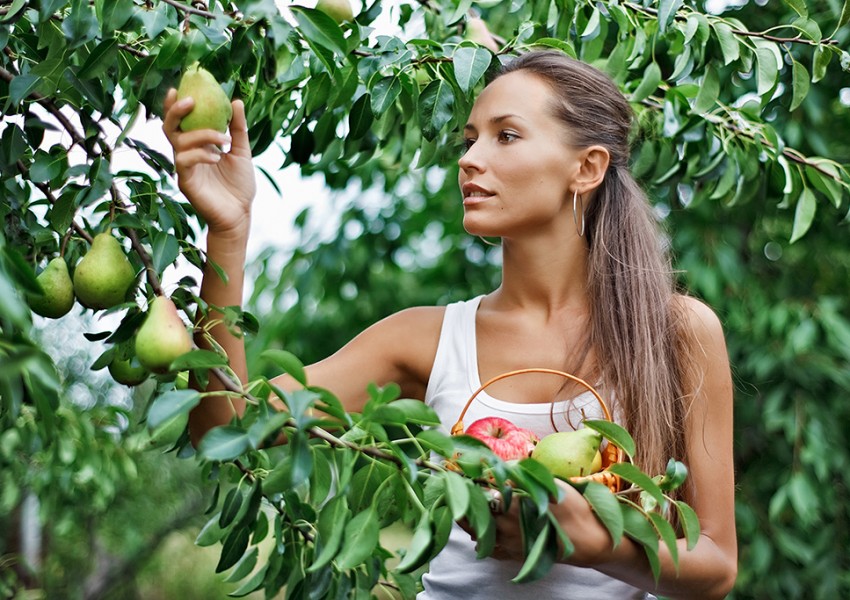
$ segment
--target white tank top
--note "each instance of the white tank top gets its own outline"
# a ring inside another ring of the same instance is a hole
[[[464,530],[455,523],[446,546],[430,564],[429,571],[423,577],[424,591],[417,596],[417,600],[494,599],[577,600],[647,600],[655,597],[593,569],[558,564],[542,579],[532,583],[516,584],[511,582],[521,568],[520,562],[486,558],[478,561],[475,552],[475,544]],[[446,308],[434,364],[428,383],[425,400],[437,413],[446,431],[455,423],[466,402],[481,385],[478,370],[475,317],[481,296],[468,301],[450,304]],[[484,416],[500,416],[534,432],[541,437],[554,431],[550,421],[551,403],[521,404],[502,401],[492,397],[485,390],[477,396],[464,417],[465,426]],[[555,402],[554,414],[568,417],[574,423],[579,423],[583,409],[587,418],[601,418],[601,410],[590,391],[568,402]]]

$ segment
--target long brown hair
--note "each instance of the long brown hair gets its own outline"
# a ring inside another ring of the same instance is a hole
[[[586,204],[585,234],[589,249],[588,289],[591,300],[589,343],[596,353],[602,390],[614,401],[623,426],[634,436],[637,448],[635,463],[650,474],[663,473],[669,457],[687,462],[684,432],[687,407],[685,393],[690,339],[675,295],[673,272],[660,228],[647,197],[628,170],[633,110],[613,81],[597,69],[556,51],[534,51],[519,56],[505,66],[498,75],[519,71],[532,73],[550,85],[553,91],[552,113],[564,124],[570,145],[581,148],[600,144],[608,150],[611,159],[603,181]]]

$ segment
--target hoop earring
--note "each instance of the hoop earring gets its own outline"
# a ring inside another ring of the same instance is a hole
[[[488,245],[491,246],[495,247],[499,247],[502,245],[499,243],[495,243],[488,240],[482,236],[478,235],[477,237],[483,242]]]
[[[579,237],[583,237],[585,229],[585,222],[584,215],[583,200],[578,197],[577,191],[574,191],[573,204],[573,211],[574,221],[576,228],[577,233]],[[579,227],[579,217],[577,207],[577,202],[581,202],[581,223]]]

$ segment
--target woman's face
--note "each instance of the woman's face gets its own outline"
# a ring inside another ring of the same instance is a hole
[[[553,91],[542,79],[530,73],[518,71],[500,77],[487,86],[475,102],[464,133],[466,151],[459,161],[459,182],[463,198],[465,230],[474,235],[510,237],[548,231],[566,225],[573,229],[571,184],[579,167],[579,151],[566,144],[567,134],[563,125],[549,111]]]

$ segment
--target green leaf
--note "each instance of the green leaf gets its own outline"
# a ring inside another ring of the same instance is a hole
[[[172,390],[161,395],[154,400],[148,412],[147,421],[148,428],[154,429],[166,421],[180,414],[188,413],[192,409],[200,403],[201,398],[200,393],[194,390]]]
[[[695,114],[703,114],[708,113],[714,107],[719,95],[720,89],[719,75],[713,63],[709,63],[706,67],[704,77],[692,109]]]
[[[583,495],[594,512],[609,532],[613,541],[613,547],[617,547],[624,533],[624,520],[620,503],[608,487],[602,484],[590,481],[583,491]]]
[[[632,95],[631,102],[639,102],[645,99],[657,89],[661,79],[661,70],[657,63],[652,62],[647,65],[644,71],[643,77],[640,83]]]
[[[198,450],[199,456],[205,460],[212,460],[225,461],[234,459],[250,449],[251,445],[250,437],[246,431],[239,427],[229,425],[216,427],[211,430],[204,436],[199,445]]]
[[[400,425],[408,424],[409,423],[427,426],[436,426],[440,425],[440,421],[439,417],[435,411],[421,400],[407,399],[400,399],[387,404],[378,406],[374,412],[375,418],[386,413],[395,413],[397,416],[395,422]]]
[[[817,203],[815,195],[810,188],[805,187],[802,192],[799,198],[796,206],[790,243],[793,243],[803,237],[812,225],[816,211]]]
[[[660,538],[664,542],[667,547],[672,559],[678,571],[678,550],[676,533],[671,524],[660,514],[653,512],[648,515]]]
[[[245,494],[237,487],[233,487],[227,495],[223,504],[219,520],[219,525],[222,529],[226,528],[233,522],[240,510],[245,499]]]
[[[18,105],[33,92],[35,91],[41,81],[41,77],[32,74],[16,75],[9,85],[9,102],[13,105]]]
[[[220,513],[213,516],[203,527],[196,538],[195,544],[201,547],[205,547],[210,546],[220,541],[224,535],[224,530],[219,526]]]
[[[784,2],[802,17],[808,16],[808,11],[806,5],[805,0],[784,0]]]
[[[416,435],[416,439],[427,449],[435,452],[446,458],[451,457],[454,451],[454,447],[453,438],[436,429],[430,429],[422,431]]]
[[[651,570],[656,581],[660,575],[660,562],[658,554],[659,539],[656,530],[650,523],[647,516],[639,510],[630,506],[624,506],[623,509],[625,529],[626,534],[642,546],[650,564]]]
[[[557,542],[555,537],[551,535],[552,524],[547,521],[546,523],[535,539],[519,572],[511,581],[515,583],[521,583],[535,581],[545,576],[554,564],[557,556]]]
[[[713,27],[721,48],[721,52],[724,58],[724,65],[728,65],[736,60],[740,57],[740,49],[739,42],[730,26],[723,22],[714,22]]]
[[[620,448],[630,457],[634,456],[636,450],[636,446],[633,438],[623,427],[613,422],[605,420],[583,420],[584,426],[588,427],[598,432],[611,443]]]
[[[79,79],[83,80],[101,77],[114,63],[119,51],[119,44],[117,38],[108,38],[100,43],[91,53],[76,74]]]
[[[343,33],[339,26],[330,16],[319,10],[298,6],[289,6],[290,10],[298,23],[299,28],[307,39],[341,56],[347,54],[347,47]]]
[[[682,4],[683,0],[661,0],[658,9],[658,15],[659,33],[664,34],[675,17],[676,13]]]
[[[836,27],[835,32],[829,37],[834,37],[836,32],[850,21],[850,0],[845,0]]]
[[[453,115],[454,103],[454,95],[448,82],[441,79],[436,79],[429,84],[421,94],[419,100],[419,116],[420,126],[423,136],[430,141],[434,140],[445,125],[449,123]]]
[[[254,546],[240,558],[234,567],[233,571],[223,580],[226,582],[235,582],[240,580],[249,575],[256,565],[258,557],[259,551],[258,547]]]
[[[386,76],[377,81],[370,91],[371,105],[372,114],[379,116],[384,114],[393,104],[401,91],[401,83],[398,77],[392,76]]]
[[[455,78],[459,86],[464,93],[469,94],[480,80],[490,65],[492,58],[492,54],[489,50],[479,47],[460,46],[455,51],[452,58]]]
[[[672,491],[679,488],[683,484],[686,479],[688,474],[688,470],[684,463],[675,460],[671,458],[668,462],[665,474],[659,482],[659,487],[664,491]]]
[[[690,551],[695,547],[699,539],[701,532],[699,521],[696,512],[687,504],[683,501],[676,501],[675,505],[678,511],[680,525],[685,535],[687,543],[687,549]]]
[[[252,575],[250,579],[243,583],[240,587],[233,591],[228,593],[228,596],[233,597],[243,597],[259,589],[263,585],[270,563],[266,562],[261,569]]]
[[[209,350],[197,349],[184,354],[174,360],[170,366],[170,370],[179,371],[194,369],[200,369],[220,367],[225,367],[228,363],[227,357]]]
[[[457,520],[463,518],[469,506],[470,492],[468,485],[468,480],[456,473],[451,471],[446,471],[444,475],[446,482],[446,493],[447,503],[451,511],[453,520]]]
[[[470,495],[470,504],[467,513],[467,518],[475,534],[477,542],[477,558],[483,558],[492,554],[495,545],[496,533],[495,522],[489,506],[487,496],[483,488],[476,494],[472,489]]]
[[[832,57],[832,51],[827,47],[822,45],[818,45],[815,50],[813,56],[813,68],[812,83],[816,83],[825,77],[828,65]]]
[[[757,68],[757,93],[762,96],[770,92],[776,86],[778,77],[778,66],[775,53],[770,49],[765,47],[757,47],[755,53]]]
[[[268,349],[261,353],[260,358],[271,362],[280,368],[286,373],[293,377],[295,380],[303,385],[307,384],[306,374],[303,363],[293,354],[285,350],[273,349]]]
[[[804,65],[798,61],[792,59],[792,99],[789,110],[793,111],[798,108],[808,94],[810,87],[810,77],[808,72]]]
[[[224,541],[220,559],[214,572],[219,573],[224,571],[235,565],[243,556],[247,548],[249,540],[250,532],[248,528],[242,528],[236,527],[227,536]]]
[[[407,545],[406,552],[396,567],[399,572],[404,573],[410,573],[424,564],[429,557],[429,551],[433,544],[434,537],[428,512],[422,514],[413,533],[412,537]]]
[[[374,120],[371,108],[371,103],[369,94],[362,94],[354,103],[348,117],[349,127],[348,138],[354,140],[362,138],[369,130]]]
[[[318,554],[306,571],[309,573],[316,572],[328,564],[336,555],[341,545],[346,523],[350,515],[345,495],[334,496],[321,510],[317,521],[318,536],[316,544]]]
[[[358,514],[346,524],[342,548],[336,560],[336,565],[339,570],[343,571],[355,568],[364,562],[372,553],[378,545],[380,528],[374,505],[369,507]]]
[[[161,231],[154,236],[151,249],[151,256],[155,271],[161,275],[165,268],[173,263],[179,257],[179,243],[176,237],[166,232]]]
[[[608,468],[609,471],[618,475],[637,486],[654,498],[659,506],[663,506],[665,502],[664,496],[661,490],[655,482],[647,475],[634,465],[630,463],[617,463]]]

